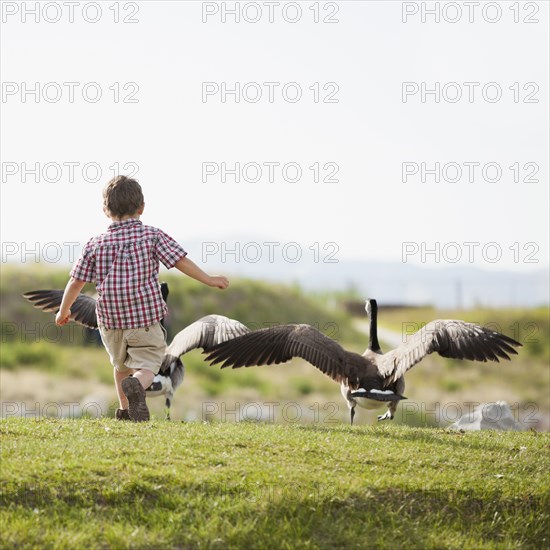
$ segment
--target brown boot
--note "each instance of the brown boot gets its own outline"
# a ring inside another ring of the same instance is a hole
[[[131,420],[138,422],[147,421],[150,419],[150,414],[146,402],[145,391],[137,378],[129,377],[122,381],[121,385],[124,393],[128,399],[129,405],[128,412]]]
[[[131,420],[129,414],[128,409],[120,409],[120,408],[116,410],[115,416],[116,420]]]

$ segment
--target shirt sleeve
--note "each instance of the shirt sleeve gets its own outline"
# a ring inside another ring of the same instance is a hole
[[[180,244],[171,237],[159,229],[158,233],[157,248],[157,253],[160,260],[166,268],[170,269],[181,259],[187,255],[187,253]]]
[[[96,264],[94,239],[91,239],[85,246],[81,255],[73,267],[70,273],[71,277],[78,280],[88,282],[96,282]]]

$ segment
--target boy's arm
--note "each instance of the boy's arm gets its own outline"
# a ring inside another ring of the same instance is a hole
[[[59,311],[56,315],[56,323],[59,327],[65,325],[69,320],[71,313],[70,309],[79,294],[86,283],[85,281],[81,281],[77,279],[71,278],[67,284],[65,289]]]
[[[186,275],[202,283],[212,287],[216,287],[221,289],[225,289],[229,286],[229,282],[227,278],[222,276],[210,276],[200,269],[196,264],[186,257],[183,257],[173,266]]]

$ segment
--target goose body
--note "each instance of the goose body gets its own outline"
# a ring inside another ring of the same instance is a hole
[[[341,385],[341,391],[348,405],[352,425],[356,406],[367,409],[377,409],[385,402],[388,408],[386,413],[379,416],[379,420],[393,419],[399,401],[404,399],[404,374],[427,355],[435,352],[444,357],[482,361],[499,361],[499,358],[510,360],[509,354],[517,354],[515,349],[520,343],[498,332],[459,320],[441,320],[433,321],[411,336],[406,343],[386,353],[382,353],[377,336],[377,304],[375,300],[367,300],[366,311],[370,318],[370,327],[368,348],[362,355],[348,351],[310,325],[284,325],[257,330],[215,346],[206,358],[214,364],[221,364],[221,368],[277,364],[299,357],[309,362]]]
[[[146,397],[165,396],[166,418],[170,420],[170,409],[174,393],[183,382],[185,370],[181,357],[193,349],[203,349],[206,353],[215,345],[240,335],[246,334],[249,330],[246,326],[237,321],[220,315],[212,314],[201,318],[185,328],[176,335],[168,347],[158,374],[154,378],[152,384],[146,391]],[[97,317],[95,309],[96,303],[95,298],[81,293],[76,300],[71,308],[71,320],[90,329],[98,329]],[[39,290],[25,293],[24,297],[36,307],[44,311],[56,313],[59,309],[63,294],[63,290]],[[168,295],[168,287],[166,283],[160,283],[164,301]]]

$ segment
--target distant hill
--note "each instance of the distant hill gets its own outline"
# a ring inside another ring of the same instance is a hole
[[[306,323],[312,325],[333,338],[362,341],[364,337],[360,332],[354,329],[349,314],[340,307],[333,298],[306,293],[296,285],[274,284],[252,279],[234,278],[231,282],[230,291],[224,292],[204,286],[176,272],[172,271],[161,275],[161,279],[169,283],[170,293],[168,298],[169,314],[165,321],[170,337],[187,325],[205,315],[215,313],[238,319],[252,329],[264,328],[276,324],[293,323]],[[33,307],[22,296],[26,291],[53,288],[63,289],[69,277],[66,269],[15,264],[3,267],[0,283],[0,300],[2,304],[0,318],[2,343],[14,340],[33,341],[40,337],[65,343],[80,343],[91,340],[83,327],[72,324],[62,327],[55,327],[53,314],[47,314]],[[84,292],[94,294],[93,285],[88,285]]]

